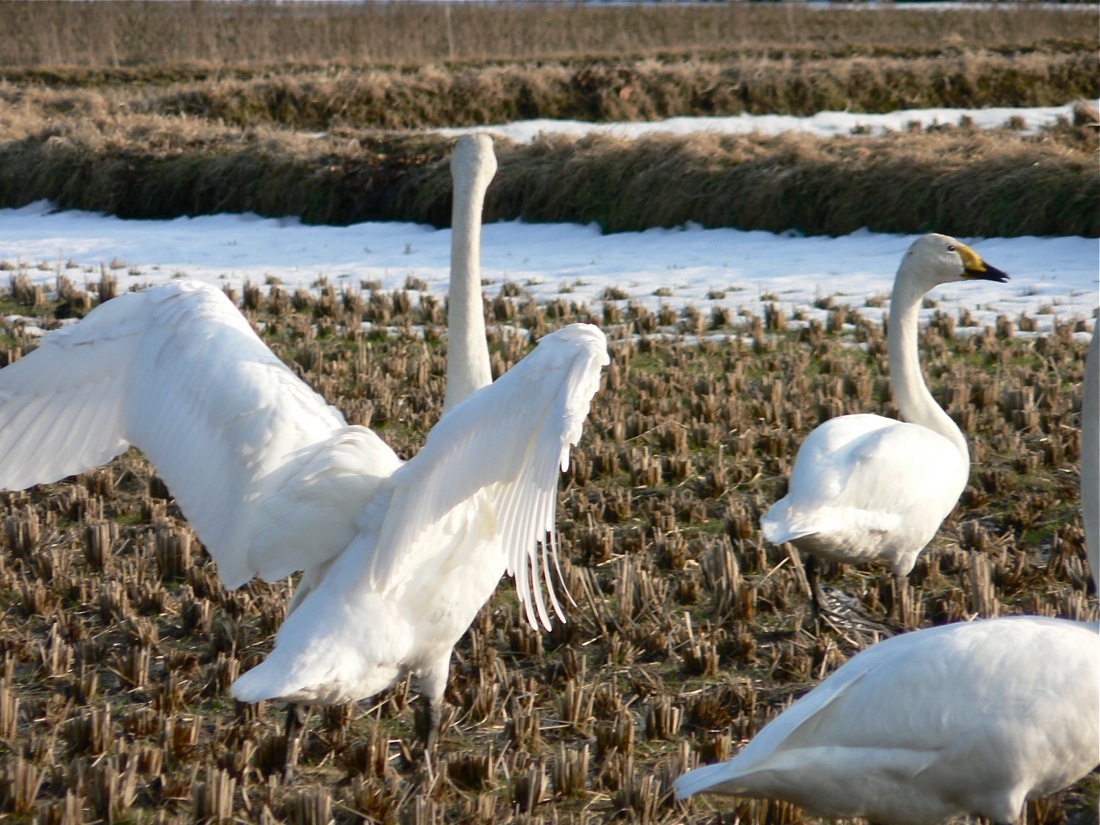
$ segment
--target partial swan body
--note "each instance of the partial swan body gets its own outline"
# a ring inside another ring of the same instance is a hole
[[[38,349],[0,372],[0,488],[20,489],[97,467],[134,445],[152,461],[213,558],[225,587],[236,588],[257,576],[269,581],[304,571],[271,659],[233,683],[233,693],[247,702],[270,698],[334,703],[372,695],[407,673],[417,675],[434,721],[438,719],[452,648],[506,571],[516,577],[519,598],[529,621],[549,627],[551,610],[561,611],[546,566],[557,561],[553,538],[557,470],[579,435],[607,355],[605,337],[595,326],[575,325],[546,336],[526,359],[491,386],[480,286],[480,212],[495,166],[491,140],[484,135],[460,138],[451,163],[455,184],[446,412],[415,459],[406,464],[369,428],[348,425],[342,414],[297,378],[258,338],[245,319],[218,289],[201,283],[175,282],[124,295],[98,307],[79,323],[45,335]],[[425,742],[435,740],[431,723]],[[542,593],[543,575],[551,602]]]
[[[925,825],[976,812],[1000,824],[1018,821],[1026,797],[1050,794],[1075,782],[1100,763],[1100,639],[1096,626],[1051,618],[1011,617],[936,627],[891,638],[861,652],[769,724],[732,761],[691,770],[673,783],[678,799],[705,792],[783,799],[798,804],[814,815],[833,818],[863,816],[874,822]]]
[[[237,587],[256,575],[270,581],[304,568],[307,572],[270,660],[241,677],[231,689],[242,700],[344,701],[371,695],[408,671],[417,675],[428,701],[441,702],[451,649],[506,571],[516,576],[520,599],[531,622],[550,626],[550,611],[538,583],[554,550],[544,544],[554,528],[557,470],[578,438],[607,357],[605,337],[595,326],[574,325],[542,338],[536,350],[495,383],[481,389],[442,417],[415,458],[405,464],[371,429],[347,425],[340,413],[307,387],[260,340],[222,292],[203,283],[175,282],[122,296],[96,308],[81,322],[45,335],[39,348],[0,372],[0,486],[15,490],[100,466],[133,443],[151,459],[215,561],[226,587]]]
[[[540,541],[554,558],[553,532],[558,467],[567,466],[569,446],[576,443],[607,358],[604,336],[594,327],[576,324],[542,338],[534,352],[492,384],[449,411],[430,434],[421,452],[386,479],[359,515],[359,533],[278,631],[274,652],[232,686],[233,695],[245,702],[276,698],[296,702],[336,703],[370,697],[409,671],[420,676],[421,692],[441,698],[446,682],[451,650],[506,571],[513,574],[530,620],[549,627],[551,609],[561,614],[546,567],[549,560],[534,551]],[[538,580],[544,571],[551,605],[545,603]]]
[[[913,242],[899,267],[890,304],[888,343],[891,389],[904,422],[869,414],[841,416],[826,422],[809,434],[796,456],[787,495],[771,507],[760,520],[764,536],[774,544],[789,542],[812,556],[808,559],[816,607],[818,600],[815,555],[845,563],[865,563],[879,558],[889,563],[896,576],[907,575],[964,490],[969,476],[969,451],[961,431],[930,394],[920,370],[918,348],[918,318],[923,295],[940,284],[977,279],[1004,282],[1008,277],[959,241],[931,233]]]

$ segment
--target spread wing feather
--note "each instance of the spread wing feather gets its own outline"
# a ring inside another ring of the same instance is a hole
[[[99,466],[134,444],[151,459],[216,562],[226,587],[237,587],[257,573],[269,580],[336,556],[355,533],[355,517],[378,482],[398,465],[397,457],[368,430],[347,427],[341,414],[296,377],[257,337],[246,320],[217,288],[200,283],[175,282],[119,297],[100,306],[79,323],[45,335],[39,348],[0,372],[0,488],[15,489],[52,481]],[[275,516],[310,498],[327,506],[317,510],[301,505],[295,511],[336,516],[341,528],[310,531],[311,523],[283,532],[271,529]]]
[[[569,447],[578,441],[607,356],[605,335],[590,325],[573,325],[543,338],[533,352],[494,383],[482,389],[447,413],[431,432],[421,452],[392,475],[393,496],[372,549],[367,571],[369,589],[381,591],[407,586],[412,575],[427,564],[441,569],[465,561],[432,556],[470,552],[469,545],[449,540],[464,525],[476,518],[477,540],[484,540],[487,529],[507,558],[507,571],[515,577],[517,590],[531,624],[550,626],[549,612],[539,580],[544,578],[553,609],[561,616],[561,606],[555,595],[546,560],[557,555],[554,531],[558,470],[567,465]],[[453,523],[458,512],[464,524]]]

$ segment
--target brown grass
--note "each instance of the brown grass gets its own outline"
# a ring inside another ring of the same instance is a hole
[[[824,11],[795,4],[771,6],[737,3],[724,4],[629,6],[535,4],[339,3],[187,3],[119,2],[89,4],[20,0],[0,4],[0,30],[20,34],[0,40],[0,65],[16,67],[121,67],[199,63],[211,66],[285,65],[305,62],[411,66],[448,61],[526,60],[558,56],[642,55],[663,52],[721,51],[727,53],[807,55],[814,52],[833,55],[930,52],[960,48],[1012,51],[1077,43],[1081,49],[1095,46],[1088,14],[1034,6],[914,13],[901,7],[870,10],[842,6]]]
[[[376,131],[503,122],[536,117],[609,121],[742,113],[809,114],[826,109],[877,112],[907,107],[1052,105],[1100,96],[1100,70],[1094,41],[1083,34],[1081,13],[1040,8],[928,11],[731,4],[635,7],[479,4],[49,3],[0,3],[0,27],[23,34],[0,43],[0,151],[0,208],[39,199],[131,217],[162,217],[240,210],[337,224],[369,219],[448,221],[447,142],[433,136]],[[1090,110],[1078,122],[1027,140],[1010,129],[984,136],[964,128],[872,138],[656,137],[630,144],[606,138],[547,139],[528,146],[499,146],[503,167],[490,193],[489,218],[599,222],[607,232],[684,224],[841,234],[864,227],[910,234],[932,228],[969,235],[1100,234],[1095,118]],[[449,59],[438,60],[441,36]]]
[[[959,127],[874,137],[819,139],[793,133],[776,137],[699,134],[687,137],[654,136],[631,142],[604,136],[543,138],[520,146],[498,141],[499,171],[488,193],[487,219],[597,222],[608,232],[686,223],[778,231],[793,228],[809,233],[845,234],[860,228],[909,233],[934,229],[964,235],[1005,236],[1029,234],[1100,235],[1100,183],[1095,176],[1096,126],[1083,108],[1080,126],[1065,125],[1030,139],[1010,130],[990,133]],[[0,203],[13,207],[46,197],[64,208],[100,210],[127,217],[166,217],[227,211],[300,216],[312,223],[347,223],[369,219],[415,220],[445,225],[449,218],[448,140],[434,135],[335,130],[317,137],[259,127],[241,131],[185,119],[107,114],[50,126],[40,121],[38,131],[0,145]]]
[[[697,59],[518,64],[447,69],[431,66],[414,70],[329,68],[304,72],[271,72],[242,79],[231,72],[186,82],[153,83],[138,71],[126,83],[100,83],[94,76],[83,76],[84,84],[62,84],[25,78],[0,87],[0,97],[24,118],[69,118],[103,113],[184,116],[245,127],[268,123],[292,129],[318,130],[339,127],[402,129],[504,123],[533,117],[598,121],[644,121],[676,116],[780,113],[803,116],[826,110],[882,112],[908,108],[1061,105],[1076,98],[1094,98],[1100,95],[1100,66],[1094,49],[1063,54],[996,55],[970,52],[934,57],[868,57],[792,59],[744,58],[716,62]]]
[[[254,584],[227,594],[163,485],[136,453],[66,484],[1,495],[4,553],[0,563],[0,734],[9,749],[0,758],[0,813],[68,823],[89,819],[179,823],[231,816],[243,821],[337,822],[564,822],[711,823],[718,809],[748,825],[811,822],[790,805],[713,797],[678,807],[667,794],[671,780],[687,767],[730,756],[784,706],[873,639],[808,635],[808,604],[799,564],[759,537],[758,517],[779,492],[798,445],[823,417],[853,411],[886,410],[884,331],[853,307],[835,307],[836,321],[795,332],[779,317],[717,318],[692,309],[658,315],[618,304],[535,306],[515,283],[486,302],[489,320],[506,317],[539,333],[567,321],[596,320],[615,340],[604,383],[562,486],[559,520],[567,585],[577,601],[566,625],[541,635],[523,624],[511,584],[503,584],[456,650],[447,697],[450,719],[432,780],[405,747],[413,736],[411,694],[403,685],[366,707],[315,714],[302,749],[302,771],[292,786],[278,781],[280,711],[236,706],[225,691],[229,681],[262,658],[285,611],[288,586]],[[887,571],[834,568],[825,575],[885,621],[908,629],[962,619],[1023,612],[1096,619],[1096,597],[1088,596],[1076,478],[1080,450],[1077,418],[1085,349],[1062,323],[1051,337],[1016,341],[990,329],[962,338],[953,333],[966,319],[940,314],[924,335],[925,365],[937,396],[966,430],[974,459],[971,485],[911,576],[909,594],[895,594]],[[438,307],[410,305],[406,293],[339,292],[328,286],[316,297],[248,289],[242,298],[276,350],[354,421],[368,422],[403,455],[415,452],[438,413],[445,378]],[[1096,776],[1029,810],[1029,823],[1087,823],[1096,814]],[[527,338],[490,326],[496,374],[528,350]],[[0,362],[35,345],[16,322],[5,321]],[[5,300],[2,309],[49,316],[51,306],[20,307]],[[379,323],[368,336],[359,328],[362,318]],[[1000,333],[1027,320],[1005,318]],[[855,333],[839,334],[841,316]]]

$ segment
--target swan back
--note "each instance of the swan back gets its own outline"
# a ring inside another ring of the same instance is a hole
[[[673,785],[679,798],[705,791],[787,799],[825,817],[863,816],[886,823],[933,823],[958,815],[978,812],[998,822],[1016,821],[1027,793],[1051,793],[1082,777],[1100,761],[1100,644],[1095,626],[1049,618],[1017,617],[935,627],[896,637],[864,650],[769,724],[733,760],[687,773]]]

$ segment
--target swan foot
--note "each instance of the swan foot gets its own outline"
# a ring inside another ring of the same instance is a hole
[[[842,590],[831,587],[821,592],[822,607],[818,616],[819,630],[826,625],[833,631],[846,637],[853,634],[861,638],[851,641],[865,642],[862,638],[865,633],[877,634],[877,638],[888,638],[896,635],[894,630],[871,617],[859,601]]]
[[[827,629],[847,638],[852,633],[861,638],[849,640],[862,644],[864,633],[873,632],[883,639],[896,635],[893,631],[867,614],[859,601],[838,588],[828,588],[828,593],[821,585],[817,558],[812,554],[806,554],[805,571],[810,590],[812,610],[816,634],[820,635]]]

